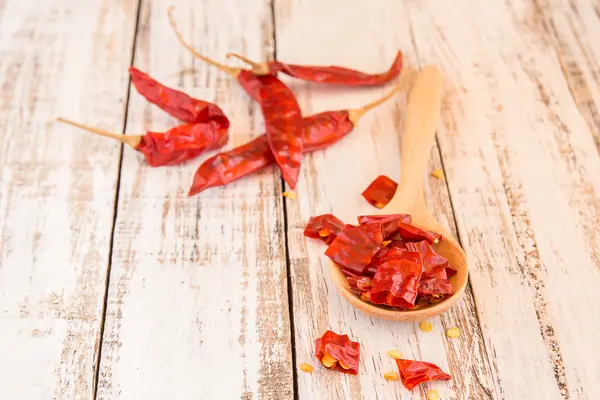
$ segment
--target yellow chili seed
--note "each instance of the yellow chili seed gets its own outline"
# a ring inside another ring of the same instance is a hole
[[[432,170],[431,175],[438,179],[442,179],[444,178],[444,174],[442,169],[437,169],[433,171]]]
[[[391,240],[386,240],[382,242],[383,247],[384,246],[388,246],[391,242]]]
[[[451,327],[453,328],[449,328],[446,332],[446,335],[450,338],[458,338],[460,335],[460,329],[457,327]]]
[[[334,366],[337,361],[335,358],[328,353],[324,353],[324,355],[321,361],[321,362],[325,367],[330,368]]]
[[[296,199],[296,193],[292,191],[284,191],[283,194],[283,196],[289,199]]]
[[[421,321],[419,324],[420,329],[425,332],[429,332],[432,331],[432,325],[430,322],[426,321]]]
[[[395,381],[399,379],[399,374],[396,372],[387,372],[383,375],[386,380],[388,380]]]
[[[384,207],[384,204],[383,204],[379,202],[375,202],[374,205],[376,207],[380,209]]]
[[[440,397],[438,392],[436,391],[438,390],[429,390],[427,393],[427,400],[440,400]]]
[[[327,229],[323,229],[319,231],[319,236],[322,237],[326,237],[330,235],[330,233]]]
[[[351,367],[347,366],[340,361],[338,361],[339,364],[342,368],[347,369],[351,369],[349,368]]]
[[[303,363],[300,365],[300,369],[305,372],[307,372],[309,373],[313,371],[313,369],[312,365],[305,363]]]
[[[398,350],[389,350],[387,354],[391,357],[395,359],[402,359],[402,353]]]

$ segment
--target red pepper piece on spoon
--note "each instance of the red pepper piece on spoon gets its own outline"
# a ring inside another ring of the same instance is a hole
[[[349,270],[360,276],[372,259],[382,246],[383,237],[380,226],[374,225],[367,225],[355,226],[348,224],[329,246],[324,254],[343,268]]]
[[[344,228],[345,224],[340,220],[331,214],[324,214],[310,218],[304,230],[304,236],[323,240],[326,244],[330,244]]]
[[[263,75],[274,74],[281,72],[298,79],[319,83],[335,85],[358,86],[376,86],[385,84],[394,80],[400,73],[403,67],[403,55],[399,50],[394,61],[387,71],[381,73],[371,74],[339,66],[315,66],[291,64],[284,63],[277,61],[272,61],[265,63],[257,63],[237,53],[230,53],[226,56],[238,58],[252,67],[252,70],[255,75]]]

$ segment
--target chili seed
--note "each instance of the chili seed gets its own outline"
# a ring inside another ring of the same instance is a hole
[[[426,321],[423,321],[419,323],[419,325],[420,329],[425,332],[429,332],[432,331],[432,325],[430,322]]]
[[[343,368],[345,369],[349,369],[351,367],[347,366],[340,361],[338,361],[339,365]]]
[[[442,179],[444,178],[444,174],[442,169],[437,169],[433,171],[432,170],[431,175],[438,179]]]
[[[390,350],[389,352],[388,350],[388,355],[393,358],[396,359],[402,359],[402,353],[398,350]]]
[[[325,353],[321,361],[321,362],[325,367],[330,368],[334,366],[334,365],[337,361],[335,358],[328,353]]]
[[[284,191],[282,195],[287,198],[290,199],[296,199],[296,193],[292,191]]]
[[[386,240],[382,242],[383,247],[384,246],[388,246],[391,242],[391,240]]]
[[[326,237],[330,235],[330,233],[327,229],[323,229],[318,232],[318,233],[320,237]]]
[[[427,393],[427,400],[440,400],[440,397],[438,392],[436,391],[438,390],[429,390]]]
[[[460,335],[460,329],[457,327],[451,327],[453,328],[449,328],[446,332],[446,335],[450,338],[458,338]]]
[[[395,381],[399,379],[399,374],[396,372],[387,372],[383,375],[386,380],[388,380]]]
[[[376,207],[380,209],[384,207],[385,205],[379,202],[375,202],[374,205]]]
[[[303,363],[300,365],[300,369],[305,372],[307,372],[309,373],[313,371],[313,369],[312,365],[305,363]]]

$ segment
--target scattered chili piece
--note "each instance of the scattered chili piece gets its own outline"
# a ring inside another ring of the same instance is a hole
[[[382,246],[383,237],[380,227],[376,225],[367,225],[355,226],[347,224],[337,237],[333,241],[325,252],[326,255],[339,265],[360,275],[373,257],[379,250]]]
[[[307,372],[309,373],[313,371],[313,366],[307,363],[303,363],[301,364],[300,365],[300,369],[305,372]]]
[[[388,70],[382,73],[374,74],[370,74],[351,69],[338,66],[312,66],[289,64],[276,61],[272,61],[265,63],[257,63],[243,56],[236,53],[228,53],[226,57],[234,57],[239,59],[250,65],[253,71],[257,75],[263,75],[274,74],[281,72],[298,79],[319,83],[338,85],[355,86],[376,86],[385,84],[395,79],[401,71],[403,66],[403,54],[399,50],[393,63]]]
[[[396,359],[401,359],[402,357],[402,353],[398,350],[390,350],[389,352],[388,350],[388,355],[393,358]]]
[[[381,209],[387,205],[395,194],[398,184],[388,177],[384,175],[380,175],[362,192],[362,196],[371,204],[376,207]]]
[[[225,185],[258,171],[275,161],[271,152],[265,135],[263,134],[250,142],[228,151],[216,155],[206,160],[197,170],[190,189],[188,195],[192,196],[209,188]],[[302,131],[303,151],[308,152],[323,149],[345,137],[356,125],[364,113],[389,99],[409,82],[412,70],[407,68],[400,77],[397,85],[383,97],[365,106],[351,110],[325,112],[304,118]]]
[[[460,329],[457,327],[451,327],[453,328],[449,328],[446,332],[446,335],[450,338],[458,338],[460,335]]]
[[[386,380],[392,381],[396,381],[399,379],[399,375],[397,372],[393,371],[391,372],[387,372],[383,375]]]
[[[433,328],[431,323],[427,321],[421,321],[419,324],[420,329],[425,332],[431,332]]]
[[[213,129],[228,129],[231,124],[220,108],[214,104],[193,98],[183,92],[164,86],[145,73],[134,67],[130,67],[129,70],[132,82],[137,91],[148,101],[154,104],[172,116],[182,121],[189,123],[211,123],[215,125]]]
[[[130,146],[144,155],[148,164],[153,167],[173,165],[195,158],[206,151],[222,147],[228,140],[227,129],[215,129],[214,125],[205,123],[183,124],[175,127],[166,132],[148,132],[143,135],[125,135],[113,133],[85,125],[62,118],[58,118],[58,121],[66,123],[96,134],[118,140]]]
[[[285,197],[289,199],[296,199],[296,193],[292,191],[285,191],[281,194]]]
[[[437,169],[433,171],[432,170],[431,175],[434,177],[438,179],[442,179],[444,178],[444,174],[442,169]]]
[[[404,386],[409,390],[411,390],[419,384],[431,381],[440,380],[448,380],[452,379],[451,375],[444,372],[437,366],[431,363],[426,362],[402,359],[396,360],[401,380]]]
[[[440,400],[440,398],[439,394],[437,390],[430,390],[426,393],[427,399],[428,400]]]
[[[348,335],[339,335],[328,329],[321,338],[317,339],[315,343],[316,347],[315,354],[317,358],[325,367],[354,375],[358,375],[358,368],[360,353],[360,344],[349,339]]]
[[[345,224],[340,220],[331,214],[324,214],[310,218],[304,230],[304,236],[323,240],[325,243],[330,244],[344,228]]]

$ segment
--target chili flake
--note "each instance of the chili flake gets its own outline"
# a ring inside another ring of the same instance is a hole
[[[402,359],[395,360],[396,361],[403,385],[409,390],[411,390],[422,383],[437,380],[448,380],[452,379],[451,375],[447,374],[437,366],[431,363],[419,361]]]
[[[383,208],[390,202],[396,191],[398,184],[388,177],[384,175],[380,175],[363,191],[362,196],[371,204],[378,208]]]
[[[345,226],[343,222],[331,214],[324,214],[310,218],[304,230],[304,235],[311,238],[320,239],[329,244],[341,233]]]
[[[346,373],[354,375],[358,375],[358,366],[360,354],[360,344],[356,342],[351,341],[347,335],[339,335],[328,329],[321,338],[317,339],[315,343],[316,347],[315,355],[326,368],[334,369]]]

